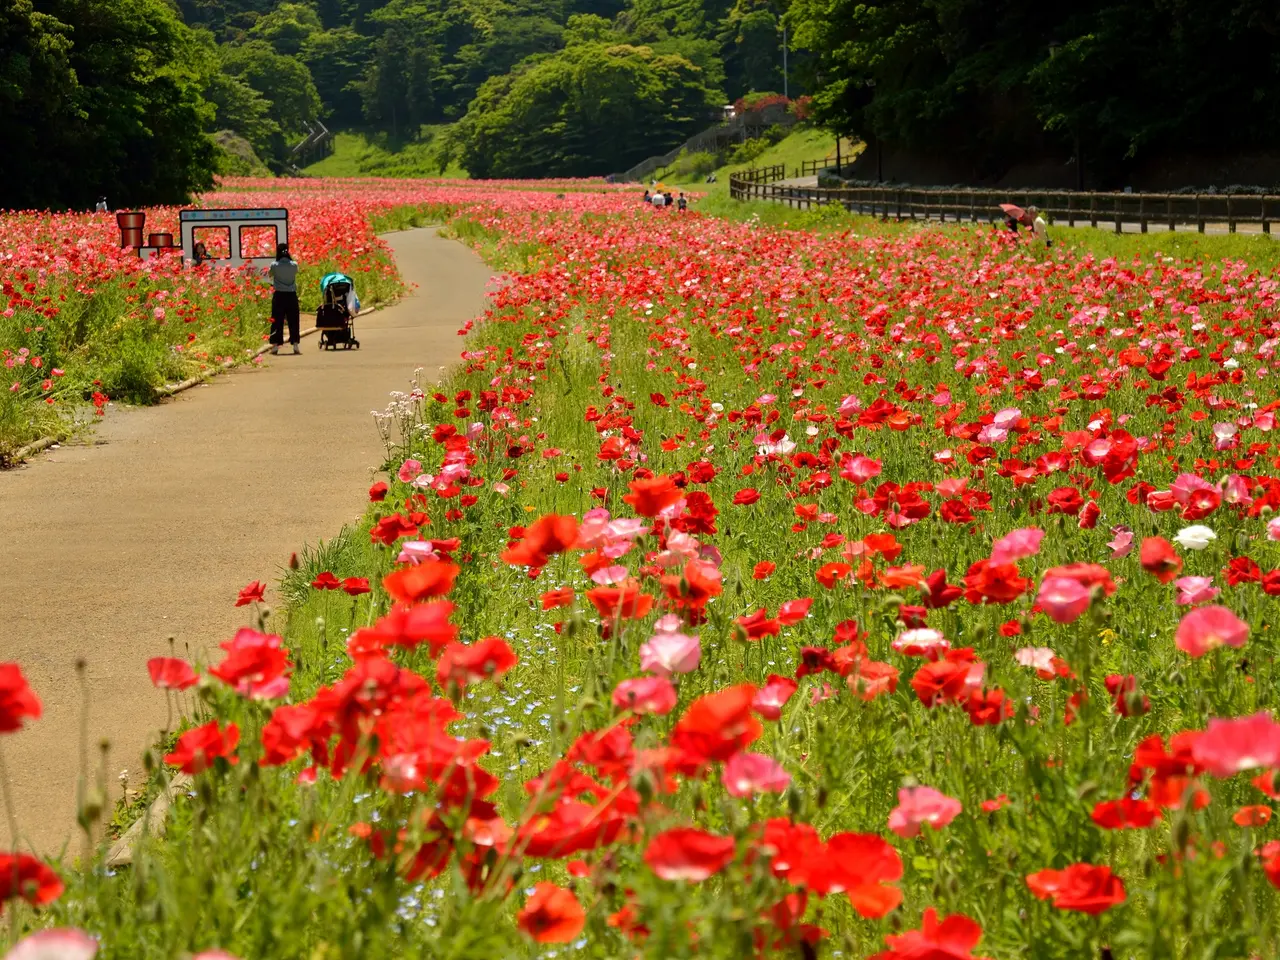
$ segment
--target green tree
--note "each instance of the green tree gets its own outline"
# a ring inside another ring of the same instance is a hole
[[[30,0],[0,0],[0,48],[6,52],[0,60],[0,128],[5,131],[4,149],[0,149],[0,207],[22,208],[60,204],[45,192],[51,167],[56,181],[66,179],[67,157],[47,154],[47,135],[77,120],[70,101],[79,88],[70,61],[70,27],[54,18],[34,11]]]
[[[525,177],[594,175],[623,169],[662,145],[674,143],[705,125],[723,96],[707,86],[701,70],[685,58],[631,45],[583,44],[525,62],[510,74],[494,77],[482,84],[465,117],[455,129],[452,143],[472,176]]]
[[[41,173],[35,188],[43,205],[89,207],[98,193],[106,193],[115,204],[182,203],[193,191],[210,187],[217,153],[203,130],[211,109],[201,98],[200,50],[195,37],[165,0],[35,0],[34,11],[66,25],[71,44],[64,61],[74,74],[76,86],[67,89],[65,73],[49,78],[53,84],[62,84],[66,93],[64,118],[35,133]],[[7,182],[0,190],[13,189]]]
[[[303,44],[299,56],[311,73],[319,96],[326,110],[327,122],[340,127],[358,126],[363,119],[360,85],[372,59],[372,41],[349,26],[312,33]]]
[[[1211,4],[1169,0],[1086,0],[1066,5],[1026,0],[905,0],[866,3],[862,0],[793,0],[788,16],[796,45],[812,51],[815,116],[837,131],[918,151],[938,151],[941,145],[976,178],[997,177],[1017,160],[1076,154],[1102,185],[1115,184],[1133,162],[1174,152],[1230,153],[1280,145],[1280,59],[1273,54],[1280,31],[1280,10],[1268,0],[1228,0]]]
[[[296,57],[309,37],[324,29],[319,16],[313,7],[303,3],[285,2],[258,19],[248,33],[251,38],[265,40],[278,53]]]
[[[322,106],[314,82],[306,66],[296,58],[279,54],[265,41],[257,40],[245,44],[224,46],[220,50],[224,72],[242,81],[262,96],[270,106],[269,115],[286,137],[302,135],[308,123],[318,118]]]
[[[782,89],[782,50],[780,18],[770,0],[739,0],[722,23],[720,39],[722,43],[724,66],[728,78],[729,96],[735,98],[748,92]]]
[[[436,87],[439,80],[438,23],[433,20],[431,5],[420,0],[394,0],[373,15],[372,21],[380,32],[373,44],[373,54],[364,78],[359,85],[366,119],[390,131],[393,141],[413,138],[421,126],[436,116]]]

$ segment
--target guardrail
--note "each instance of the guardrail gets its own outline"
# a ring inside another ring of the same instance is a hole
[[[1138,225],[1144,234],[1152,224],[1173,230],[1180,225],[1195,225],[1203,233],[1207,224],[1225,224],[1229,232],[1236,233],[1238,225],[1260,225],[1263,233],[1270,234],[1273,222],[1280,219],[1280,195],[1225,194],[1178,194],[907,188],[882,187],[810,188],[777,185],[769,180],[747,177],[748,171],[730,176],[730,196],[737,200],[764,199],[804,209],[838,202],[851,211],[900,219],[968,220],[972,222],[1004,219],[997,205],[1010,202],[1024,207],[1035,206],[1049,221],[1113,225],[1118,234],[1126,223]]]

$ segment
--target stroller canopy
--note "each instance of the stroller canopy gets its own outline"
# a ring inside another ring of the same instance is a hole
[[[332,283],[348,283],[354,290],[354,284],[350,277],[340,272],[336,272],[325,275],[321,280],[319,284],[323,293]]]

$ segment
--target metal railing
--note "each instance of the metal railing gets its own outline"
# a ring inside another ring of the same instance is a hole
[[[1118,234],[1125,224],[1137,224],[1144,234],[1151,225],[1174,230],[1179,226],[1194,225],[1202,233],[1208,224],[1222,224],[1233,234],[1239,225],[1260,225],[1263,233],[1270,234],[1273,222],[1280,219],[1280,195],[1232,194],[1174,194],[875,187],[811,188],[779,185],[766,180],[733,173],[730,178],[730,197],[740,200],[770,200],[805,209],[838,202],[851,211],[900,219],[930,219],[977,222],[1004,219],[997,206],[1002,202],[1035,207],[1051,222],[1082,223],[1112,225]]]

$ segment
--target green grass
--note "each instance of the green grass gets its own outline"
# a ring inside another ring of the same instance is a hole
[[[384,137],[370,138],[363,133],[349,132],[335,134],[335,152],[328,157],[306,168],[304,172],[312,176],[338,178],[371,177],[434,178],[466,179],[468,173],[454,162],[441,169],[437,155],[438,141],[446,126],[422,127],[419,139],[393,149]]]
[[[788,177],[795,175],[803,162],[821,159],[835,154],[835,138],[827,131],[816,128],[805,127],[792,133],[769,149],[757,159],[748,163],[726,164],[716,169],[717,183],[704,185],[703,178],[675,179],[664,181],[671,185],[699,186],[700,191],[711,197],[722,194],[727,198],[729,174],[746,169],[781,164],[785,165]],[[842,153],[848,149],[850,158],[855,155],[854,148],[847,141],[842,141]]]

